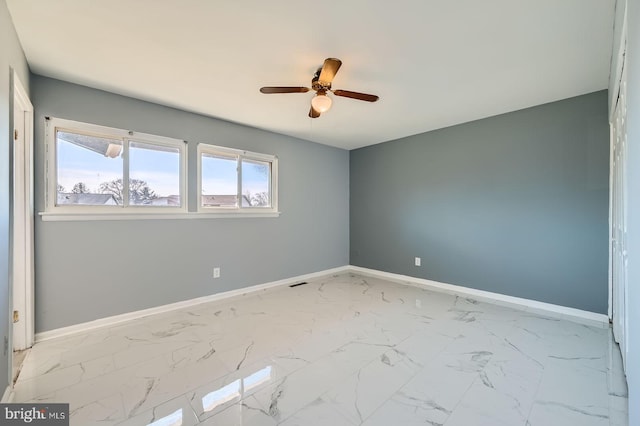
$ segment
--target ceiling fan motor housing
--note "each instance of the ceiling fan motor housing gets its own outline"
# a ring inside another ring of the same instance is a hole
[[[324,90],[325,91],[329,90],[331,87],[331,83],[325,84],[320,83],[319,79],[322,69],[322,67],[317,70],[312,79],[312,89],[316,91]]]

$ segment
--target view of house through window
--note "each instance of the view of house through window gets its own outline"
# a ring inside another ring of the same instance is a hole
[[[129,148],[129,201],[131,205],[174,206],[181,206],[180,187],[180,152],[178,148],[135,142],[131,142]]]
[[[204,153],[201,158],[202,194],[202,206],[207,207],[236,207],[238,198],[237,195],[238,188],[237,181],[237,158],[230,157],[226,157],[219,155]]]
[[[56,137],[57,159],[57,196],[56,205],[76,204],[85,205],[122,205],[122,198],[115,197],[113,193],[104,190],[111,182],[122,181],[123,171],[123,162],[120,154],[122,150],[122,141],[120,140],[77,134],[64,131],[58,131]]]
[[[55,196],[50,203],[51,208],[72,208],[71,206],[136,207],[170,207],[186,209],[183,190],[185,171],[186,150],[182,141],[86,124],[52,118],[55,155],[52,159],[56,167],[49,171],[55,171],[55,189]]]
[[[274,188],[275,168],[276,158],[271,156],[211,146],[199,145],[200,171],[199,175],[201,192],[200,197],[200,207],[207,209],[221,208],[245,210],[260,209],[275,209]]]

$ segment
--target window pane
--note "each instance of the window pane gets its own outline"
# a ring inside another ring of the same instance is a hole
[[[203,152],[201,160],[202,173],[201,171],[202,187],[201,202],[203,207],[237,207],[237,159],[232,157],[227,157],[204,153]]]
[[[179,148],[138,142],[131,142],[129,146],[129,201],[130,205],[177,207],[181,206],[180,191],[180,152]]]
[[[123,164],[121,156],[122,144],[121,140],[84,135],[61,131],[56,131],[57,195],[56,205],[122,205],[122,174]]]
[[[242,159],[242,207],[271,207],[270,186],[271,163],[253,160]]]

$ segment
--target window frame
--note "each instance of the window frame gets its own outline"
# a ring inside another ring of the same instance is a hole
[[[46,150],[45,173],[45,211],[43,215],[61,215],[80,218],[84,216],[94,216],[100,219],[108,219],[119,216],[127,216],[150,215],[157,216],[183,214],[188,213],[188,198],[187,169],[188,159],[187,142],[182,140],[87,123],[52,117],[46,117],[46,131],[45,140]],[[107,206],[77,205],[56,205],[57,199],[57,183],[58,174],[57,151],[57,131],[65,131],[70,133],[122,140],[122,155],[123,204]],[[179,155],[179,176],[180,206],[129,205],[129,155],[130,143],[141,143],[178,149]]]
[[[197,213],[205,215],[214,215],[215,217],[252,216],[272,216],[279,215],[278,206],[278,157],[274,155],[265,154],[208,144],[199,143],[197,147]],[[234,156],[236,160],[237,192],[236,192],[238,203],[236,207],[223,206],[217,207],[207,207],[202,205],[202,160],[203,154],[207,154],[229,158]],[[270,207],[242,207],[242,161],[244,160],[270,163],[269,187],[270,201]]]

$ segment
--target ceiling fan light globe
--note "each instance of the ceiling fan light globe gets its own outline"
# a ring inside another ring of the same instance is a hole
[[[117,144],[109,143],[107,147],[106,151],[104,155],[109,158],[117,158],[121,153],[122,149],[122,145]]]
[[[311,104],[314,110],[318,112],[323,113],[329,110],[332,104],[332,100],[327,95],[319,94],[312,98]]]

